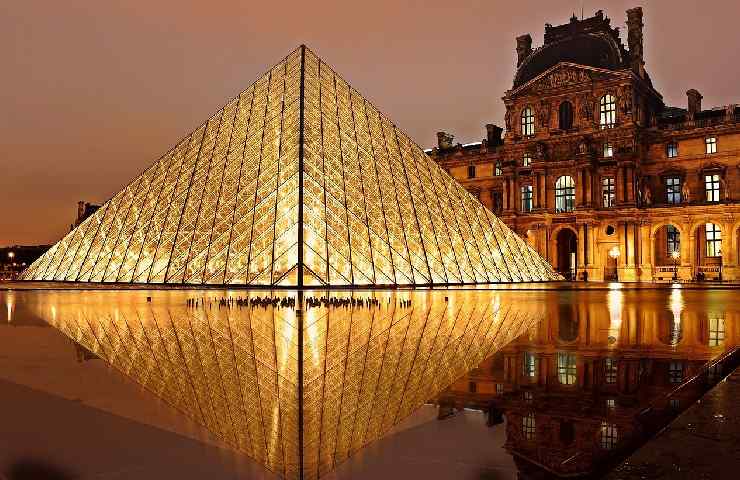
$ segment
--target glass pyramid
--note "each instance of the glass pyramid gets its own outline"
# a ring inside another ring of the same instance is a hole
[[[555,280],[559,278],[550,265],[435,163],[424,151],[307,48],[302,45],[180,142],[23,272],[22,279],[85,282],[189,284],[238,284],[254,286],[357,286],[438,285]]]
[[[529,301],[531,293],[454,289],[299,291],[283,290],[276,294],[293,300],[294,306],[244,304],[243,299],[265,296],[265,290],[251,291],[188,290],[184,289],[135,290],[109,289],[84,290],[56,288],[45,293],[45,300],[29,303],[35,313],[76,342],[208,430],[230,448],[244,454],[286,479],[313,479],[322,477],[362,448],[391,431],[393,427],[491,355],[544,318],[544,303]],[[331,305],[311,303],[309,299],[320,297],[338,300]]]

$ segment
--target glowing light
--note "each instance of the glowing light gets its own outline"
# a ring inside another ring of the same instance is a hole
[[[620,255],[620,251],[619,247],[615,246],[608,251],[608,255],[613,259],[617,259]]]

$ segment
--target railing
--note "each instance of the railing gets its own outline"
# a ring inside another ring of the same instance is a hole
[[[658,273],[671,273],[671,274],[675,271],[677,267],[673,266],[657,266],[653,268],[655,268],[655,272]]]
[[[711,266],[698,266],[696,267],[697,271],[697,273],[701,272],[702,273],[717,273],[717,274],[721,273],[721,265],[713,265]]]

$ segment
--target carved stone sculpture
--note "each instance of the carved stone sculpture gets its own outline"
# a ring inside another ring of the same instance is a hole
[[[683,203],[690,203],[690,190],[688,185],[685,181],[682,186],[681,194]]]

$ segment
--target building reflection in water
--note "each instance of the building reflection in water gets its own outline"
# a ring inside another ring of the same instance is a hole
[[[47,291],[30,303],[34,312],[80,345],[85,354],[98,356],[218,436],[223,442],[287,478],[315,478],[326,473],[358,450],[380,437],[479,363],[544,319],[544,304],[528,301],[529,292],[496,292],[480,290],[375,291],[291,292],[191,290],[127,291]],[[267,296],[280,300],[265,302]],[[331,302],[316,301],[321,296]]]
[[[694,402],[720,373],[719,367],[705,367],[712,359],[734,357],[726,354],[739,344],[740,313],[732,305],[732,292],[718,300],[708,292],[690,292],[698,299],[690,309],[683,290],[630,292],[614,289],[607,292],[569,293],[544,298],[550,313],[545,320],[506,346],[440,395],[441,414],[449,413],[455,408],[470,407],[488,410],[490,424],[505,422],[507,434],[505,447],[513,456],[524,478],[584,475],[599,472],[631,452],[652,433]]]

